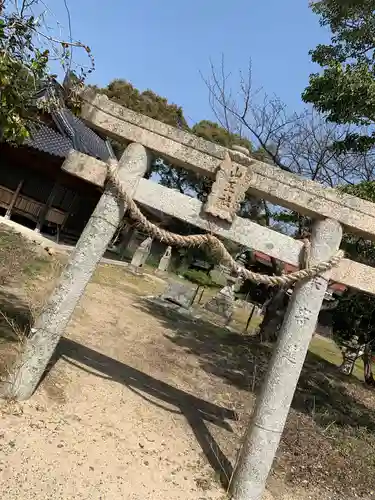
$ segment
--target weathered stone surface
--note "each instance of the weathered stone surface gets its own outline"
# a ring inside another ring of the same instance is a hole
[[[233,285],[228,285],[221,290],[211,299],[204,305],[205,309],[216,314],[221,316],[228,320],[230,320],[233,314],[234,306],[234,299],[235,301]]]
[[[230,229],[219,221],[211,218],[202,216],[202,205],[200,201],[141,178],[134,196],[135,200],[149,207],[162,211],[166,214],[183,220],[215,234],[234,241],[242,245],[249,247],[295,266],[299,266],[301,253],[303,245],[301,241],[298,241],[252,222],[247,219],[236,217]],[[344,258],[338,267],[332,270],[332,280],[369,293],[375,293],[375,269],[370,267]],[[106,168],[105,164],[98,160],[90,159],[99,164],[103,172]]]
[[[161,297],[162,299],[179,305],[183,307],[188,309],[192,305],[194,298],[196,294],[196,288],[193,288],[190,286],[174,282],[173,283],[169,283],[167,288]]]
[[[343,194],[334,189],[329,189],[316,182],[307,180],[299,176],[285,172],[278,168],[252,159],[240,152],[229,151],[231,158],[240,164],[248,166],[251,173],[251,193],[257,196],[316,218],[327,217],[336,219],[351,231],[362,234],[375,241],[375,205],[350,195]],[[205,175],[213,177],[228,150],[222,147],[128,110],[110,101],[102,96],[97,96],[83,106],[82,115],[86,121],[96,128],[118,139],[137,142],[142,144],[180,166],[198,171]]]
[[[69,260],[61,275],[59,281],[40,314],[35,321],[29,337],[26,342],[16,370],[10,377],[9,392],[8,396],[18,399],[27,399],[33,392],[37,386],[56,347],[83,293],[97,266],[115,233],[124,215],[126,208],[125,204],[120,200],[114,187],[108,183]],[[118,174],[121,180],[127,184],[130,194],[134,190],[138,181],[148,168],[149,156],[143,146],[138,144],[131,144],[125,151],[119,162]]]
[[[317,321],[327,287],[330,273],[328,272],[321,276],[296,284],[280,331],[278,343],[271,360],[262,390],[257,398],[250,426],[246,433],[231,484],[230,497],[234,500],[261,500],[267,478],[275,456],[284,427],[298,380]],[[341,242],[342,229],[337,221],[325,220],[318,222],[313,226],[310,257],[312,264],[327,259],[337,251]]]
[[[162,299],[161,297],[150,296],[145,298],[146,301],[156,305],[157,306],[173,311],[181,315],[189,318],[192,320],[199,317],[192,308],[183,307],[178,304]]]
[[[72,150],[64,162],[61,168],[66,172],[77,177],[79,177],[86,181],[99,186],[103,186],[105,182],[107,174],[107,169],[105,163],[97,160],[94,158],[79,152]]]
[[[140,244],[145,238],[134,228],[130,228],[127,233],[123,235],[121,241],[120,245],[121,249],[121,253],[123,256],[127,253],[132,254],[136,251]]]
[[[145,264],[148,257],[150,253],[153,239],[150,237],[148,237],[141,243],[135,252],[132,259],[130,264],[133,268],[137,268],[141,267]]]
[[[165,272],[167,272],[171,261],[172,253],[172,247],[170,246],[168,246],[161,259],[158,266],[158,271],[162,273]]]
[[[248,168],[241,165],[233,164],[228,153],[226,153],[225,158],[218,168],[215,181],[213,185],[204,208],[205,212],[213,216],[226,221],[232,223],[241,203],[244,199],[249,186],[250,174],[249,176]]]
[[[227,148],[206,140],[141,114],[137,113],[110,100],[104,95],[97,94],[90,89],[86,89],[82,94],[83,102],[81,114],[82,119],[91,124],[95,127],[104,131],[108,126],[114,134],[122,134],[119,128],[114,127],[114,120],[121,120],[122,123],[128,123],[152,133],[172,140],[188,147],[223,160]]]
[[[230,274],[230,270],[226,267],[220,265],[216,267],[210,272],[210,276],[213,281],[213,282],[222,287],[226,285],[227,283],[227,279]]]
[[[151,208],[163,211],[164,213],[182,220],[214,234],[261,252],[297,267],[300,263],[300,258],[304,243],[255,223],[249,220],[236,217],[229,229],[226,223],[202,215],[202,205],[200,201],[151,182],[145,179],[141,179],[135,195],[137,201]],[[346,259],[343,259],[337,268],[332,269],[332,280],[369,293],[375,293],[375,268]]]
[[[239,152],[247,157],[251,157],[251,153],[246,147],[238,145],[236,145],[236,144],[232,146],[232,150],[238,152]]]

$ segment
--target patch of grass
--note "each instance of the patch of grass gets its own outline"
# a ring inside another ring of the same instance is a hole
[[[107,286],[120,288],[123,290],[140,295],[153,295],[161,293],[165,289],[166,285],[162,280],[155,278],[151,275],[136,275],[128,271],[126,267],[109,264],[100,264],[97,269],[91,281],[95,283]]]
[[[46,268],[50,266],[50,261],[46,258],[35,256],[33,259],[25,264],[23,268],[23,273],[27,276],[32,278],[38,276],[46,271]]]
[[[309,350],[310,352],[320,357],[324,360],[333,365],[338,367],[341,365],[342,359],[341,351],[335,342],[329,339],[315,335],[310,343]],[[353,376],[357,377],[361,382],[363,379],[363,365],[361,360],[357,360],[353,372]]]
[[[277,472],[288,484],[306,489],[318,487],[329,493],[331,499],[353,498],[374,498],[374,489],[373,471],[375,463],[374,458],[375,435],[372,431],[364,427],[341,426],[333,422],[329,427],[320,428],[312,418],[292,411],[289,416],[279,452]]]
[[[52,257],[41,247],[34,244],[25,237],[6,226],[0,224],[0,285],[20,284],[27,280],[43,275],[48,274],[55,268],[57,259]]]
[[[244,307],[235,307],[232,322],[234,327],[238,326],[238,329],[243,330],[246,326],[250,314],[250,310],[249,310]],[[251,333],[256,331],[260,325],[262,321],[262,317],[253,315],[248,328],[248,332]]]
[[[25,338],[28,333],[33,320],[44,304],[47,297],[55,285],[56,278],[60,274],[64,259],[63,255],[49,255],[41,246],[34,243],[15,231],[4,225],[0,225],[0,377],[4,377],[15,360]]]
[[[320,337],[315,335],[312,339],[309,347],[309,351],[321,357],[330,363],[337,366],[341,364],[342,357],[340,351],[338,347],[332,340]]]
[[[33,254],[32,250],[28,243],[16,233],[3,226],[0,226],[0,285],[5,285],[22,274],[22,271],[31,254]]]

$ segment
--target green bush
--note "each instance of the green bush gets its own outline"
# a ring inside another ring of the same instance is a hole
[[[161,257],[160,255],[156,255],[150,254],[147,259],[146,262],[147,265],[155,269],[158,268],[158,267]]]
[[[339,345],[355,336],[359,338],[360,343],[366,343],[375,340],[375,297],[369,294],[348,289],[339,299],[336,307],[332,313],[333,331],[334,339]]]
[[[217,286],[213,281],[210,276],[208,276],[205,272],[198,270],[192,269],[188,269],[182,273],[182,276],[188,280],[198,285],[210,287]]]

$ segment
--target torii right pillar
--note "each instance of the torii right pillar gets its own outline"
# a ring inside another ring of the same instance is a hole
[[[230,485],[230,495],[233,500],[261,500],[283,431],[298,381],[315,327],[329,281],[330,275],[329,271],[321,275],[297,283],[289,304],[265,380],[257,400],[251,421],[246,433]],[[342,237],[342,227],[337,221],[328,219],[315,222],[312,233],[310,261],[312,265],[327,260],[335,254],[339,248]]]

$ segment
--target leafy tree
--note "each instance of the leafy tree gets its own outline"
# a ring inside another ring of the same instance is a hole
[[[347,137],[351,127],[327,122],[324,116],[313,110],[307,109],[300,113],[290,112],[286,106],[279,98],[260,93],[258,89],[254,91],[251,78],[251,66],[248,70],[248,78],[244,77],[245,72],[240,72],[240,88],[230,88],[230,74],[226,74],[224,67],[215,68],[212,64],[210,77],[206,82],[209,92],[211,106],[216,116],[222,119],[219,124],[225,128],[227,123],[231,126],[230,131],[248,137],[254,145],[252,152],[253,157],[273,165],[285,171],[295,173],[332,187],[344,183],[351,183],[369,179],[369,174],[373,174],[375,164],[371,155],[357,154],[339,155],[333,146]]]
[[[115,79],[105,88],[100,89],[96,87],[93,87],[101,93],[107,95],[109,99],[136,112],[140,113],[172,126],[186,130],[190,129],[183,114],[183,109],[175,104],[170,104],[166,98],[162,97],[150,90],[141,92],[129,82],[123,79]]]
[[[335,341],[341,346],[356,337],[358,338],[358,345],[365,345],[363,354],[364,370],[364,378],[366,383],[373,386],[375,382],[372,372],[371,365],[371,358],[373,347],[375,340],[375,301],[372,295],[352,290],[347,290],[338,300],[335,308],[333,311],[333,331]]]
[[[355,290],[348,289],[343,295],[337,299],[337,304],[332,314],[333,320],[333,329],[335,341],[340,345],[357,336],[360,344],[365,344],[365,349],[363,357],[364,365],[364,377],[367,384],[374,385],[375,383],[371,368],[371,355],[375,339],[375,296]],[[370,241],[358,236],[351,234],[345,234],[343,238],[343,248],[350,257],[354,260],[371,266],[375,266],[375,245]],[[375,181],[370,182],[363,182],[353,186],[346,186],[340,189],[345,193],[353,195],[375,203]]]
[[[312,104],[320,111],[327,114],[328,119],[339,124],[353,124],[359,127],[366,127],[374,125],[375,111],[375,61],[374,56],[375,40],[374,36],[375,28],[375,0],[323,0],[312,2],[311,7],[313,12],[319,16],[321,25],[330,28],[332,34],[330,44],[320,44],[311,52],[312,60],[323,68],[323,72],[310,75],[310,82],[303,94],[304,101]],[[375,144],[375,133],[365,130],[358,130],[349,133],[345,140],[339,141],[338,146],[342,149],[350,149],[360,151],[367,150]]]
[[[49,74],[49,65],[50,59],[59,59],[63,66],[71,64],[71,46],[84,48],[93,64],[89,48],[80,43],[68,42],[50,37],[43,21],[43,16],[37,16],[33,13],[40,2],[36,0],[24,1],[19,4],[10,0],[6,0],[0,3],[0,140],[16,143],[20,143],[29,135],[28,126],[30,119],[37,118],[40,113],[36,105],[37,92],[54,76]],[[81,80],[87,74],[82,67]],[[91,68],[86,72],[92,72]]]
[[[347,254],[354,260],[371,266],[375,266],[375,244],[369,240],[367,240],[354,234],[345,234],[343,240],[343,247]],[[343,192],[366,200],[375,203],[375,181],[370,181],[368,182],[364,182],[351,186],[346,186],[339,189]]]
[[[47,51],[41,52],[33,43],[34,28],[37,22],[33,16],[21,20],[16,13],[8,12],[4,7],[0,15],[0,87],[1,91],[0,110],[0,130],[2,139],[13,142],[21,142],[28,136],[27,121],[32,111],[34,111],[33,100],[41,82],[47,75],[47,67],[49,55]]]
[[[246,138],[236,133],[232,133],[225,128],[214,122],[206,120],[202,120],[193,126],[191,130],[192,133],[207,140],[226,147],[230,148],[234,145],[237,145],[245,147],[251,152],[253,148],[251,142]]]
[[[361,170],[363,162],[356,155],[339,155],[332,146],[346,136],[347,130],[335,124],[327,123],[324,117],[312,110],[306,110],[301,113],[289,112],[286,106],[276,96],[261,95],[258,90],[253,91],[250,65],[247,72],[240,72],[239,88],[230,88],[230,75],[226,73],[223,61],[220,68],[211,65],[211,75],[206,81],[209,92],[211,107],[222,126],[228,127],[235,132],[243,132],[254,141],[255,147],[251,156],[266,162],[287,172],[292,172],[333,187],[339,183],[348,182],[365,176]],[[282,230],[299,238],[305,236],[310,224],[309,219],[295,212],[275,207],[263,200],[258,200],[262,207],[261,219],[264,224],[278,230]],[[283,312],[285,290],[273,288],[267,291],[269,295],[260,337],[265,340],[273,340],[275,313]],[[272,267],[266,268],[270,274],[280,274],[282,268],[275,259],[271,259]],[[370,159],[367,163],[366,174],[371,170]],[[252,287],[248,284],[244,284],[243,291]],[[282,318],[282,314],[278,314],[278,318]]]

